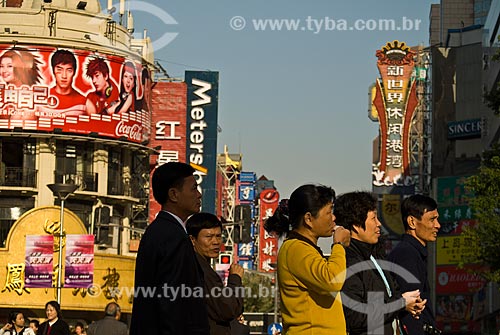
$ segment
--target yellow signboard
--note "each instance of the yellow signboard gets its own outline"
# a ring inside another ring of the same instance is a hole
[[[437,242],[437,265],[446,265],[457,264],[462,261],[466,262],[472,255],[477,254],[477,247],[470,238],[467,238],[461,235],[456,236],[452,236],[438,237]]]
[[[12,308],[12,302],[16,301],[16,308],[43,309],[46,302],[56,299],[55,279],[53,288],[29,288],[24,287],[25,247],[26,235],[59,234],[60,207],[52,206],[34,208],[22,216],[14,223],[7,238],[5,248],[0,248],[0,308]],[[135,264],[135,258],[101,253],[96,250],[94,257],[94,280],[92,285],[84,289],[62,288],[61,302],[66,310],[102,311],[108,302],[115,301],[120,305],[122,312],[130,313],[132,308],[133,285]],[[86,228],[77,215],[65,208],[64,217],[64,234],[87,234]],[[59,238],[54,238],[54,260],[59,252]],[[54,264],[54,276],[57,276],[57,264]],[[66,250],[63,242],[63,252]]]

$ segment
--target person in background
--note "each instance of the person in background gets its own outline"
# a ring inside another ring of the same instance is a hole
[[[34,331],[35,335],[38,334],[39,325],[40,325],[39,321],[35,319],[31,319],[29,322],[29,327]]]
[[[278,258],[278,281],[281,299],[281,312],[283,320],[285,334],[293,335],[298,334],[302,335],[309,334],[321,335],[346,334],[346,329],[340,291],[344,283],[346,266],[345,249],[350,240],[350,234],[348,230],[335,226],[335,217],[332,213],[336,194],[332,188],[320,185],[308,185],[301,186],[293,191],[288,201],[282,201],[272,217],[268,218],[264,227],[269,232],[274,232],[280,235],[287,233],[287,238],[280,247]],[[326,259],[317,245],[319,237],[332,237],[333,243],[330,256]]]
[[[121,310],[119,305],[115,302],[111,302],[106,305],[105,311],[105,317],[98,321],[91,323],[88,328],[88,335],[128,335],[128,330],[126,324],[120,321],[121,315]]]
[[[231,331],[230,322],[240,316],[243,312],[242,279],[245,270],[238,263],[231,264],[226,288],[219,275],[211,267],[210,260],[218,258],[222,243],[222,223],[215,215],[208,213],[194,213],[186,222],[186,229],[193,244],[197,259],[203,273],[205,301],[206,301],[211,335],[231,335]],[[240,287],[240,293],[236,292]],[[224,290],[224,294],[218,294]]]
[[[350,335],[380,334],[393,335],[398,331],[397,317],[399,312],[405,309],[416,318],[421,314],[426,302],[420,299],[418,290],[401,294],[397,289],[393,279],[387,269],[380,265],[380,258],[377,254],[376,246],[381,235],[381,224],[377,216],[377,200],[368,192],[350,192],[337,197],[334,212],[337,224],[342,226],[351,231],[351,241],[349,246],[346,250],[347,270],[347,277],[342,289],[344,308],[347,330]],[[374,292],[381,292],[383,298],[377,301],[370,294]],[[362,267],[363,271],[352,271],[355,265]],[[365,309],[361,313],[359,309]]]
[[[84,335],[86,334],[85,329],[85,327],[83,323],[81,322],[76,322],[74,330],[74,334],[79,335]]]
[[[188,335],[209,335],[209,328],[207,310],[203,296],[192,295],[186,296],[175,296],[170,292],[183,289],[192,291],[203,287],[203,273],[198,264],[193,246],[186,231],[185,222],[189,216],[200,211],[201,201],[201,195],[194,173],[194,168],[187,164],[178,162],[170,162],[161,165],[154,170],[152,178],[152,187],[154,198],[162,207],[156,218],[147,228],[140,242],[136,260],[133,309],[130,330],[130,335],[157,334]],[[146,290],[154,290],[162,293],[151,296],[147,295]]]
[[[401,312],[400,319],[408,334],[414,335],[433,334],[440,334],[439,330],[436,329],[434,316],[431,305],[430,296],[430,287],[428,279],[427,266],[427,243],[436,241],[440,225],[438,219],[439,216],[435,200],[427,196],[421,195],[413,195],[403,200],[401,207],[402,217],[405,230],[401,240],[389,255],[388,260],[397,265],[406,269],[418,279],[418,283],[410,283],[397,274],[395,277],[401,291],[419,290],[422,299],[426,300],[425,308],[418,319],[414,318],[410,312],[406,311]],[[392,271],[394,274],[398,271]]]
[[[34,331],[31,328],[25,327],[25,321],[24,314],[19,311],[13,311],[9,313],[9,317],[8,321],[0,330],[0,335],[8,334],[11,335],[35,335]]]
[[[243,314],[241,314],[238,318],[232,321],[231,322],[231,335],[250,335],[250,328],[247,322],[244,318]]]
[[[38,335],[70,335],[69,325],[62,319],[62,315],[59,303],[56,301],[50,301],[45,304],[45,309],[47,320],[40,325]]]

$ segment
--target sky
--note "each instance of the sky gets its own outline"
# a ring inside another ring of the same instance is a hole
[[[219,100],[218,123],[221,129],[218,140],[218,153],[227,145],[230,153],[241,153],[243,157],[243,171],[251,171],[275,181],[275,185],[283,198],[288,198],[293,190],[304,183],[319,183],[333,187],[338,194],[355,190],[371,190],[372,141],[378,135],[378,125],[368,119],[368,88],[378,77],[375,52],[390,41],[399,40],[410,46],[428,44],[430,4],[439,1],[419,0],[316,0],[312,1],[282,0],[180,0],[158,1],[149,0],[145,3],[130,1],[127,5],[133,12],[136,35],[141,38],[144,29],[155,44],[155,57],[172,77],[183,79],[185,70],[210,70],[219,72]],[[378,24],[378,19],[392,19],[398,29],[391,29]],[[282,24],[281,31],[276,25],[274,32],[270,27],[271,23]],[[168,43],[164,43],[166,35],[175,37]]]

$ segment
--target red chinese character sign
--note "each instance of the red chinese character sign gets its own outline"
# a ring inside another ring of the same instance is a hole
[[[93,133],[97,136],[124,139],[132,142],[141,143],[149,140],[151,122],[150,117],[151,113],[150,102],[151,77],[147,68],[139,62],[119,56],[114,56],[87,51],[49,47],[0,45],[0,129],[8,129],[21,128],[25,131],[42,131],[53,132],[56,128],[65,133],[88,134]]]
[[[168,162],[185,162],[186,152],[187,92],[187,85],[183,82],[157,82],[152,91],[152,105],[155,112],[152,116],[153,131],[149,145],[152,148],[157,148],[156,153],[150,156],[151,178],[153,173],[154,168]],[[151,186],[150,189],[149,222],[152,222],[162,207],[155,201]]]
[[[278,206],[279,198],[279,193],[274,189],[265,189],[260,194],[260,220],[259,243],[259,271],[269,272],[274,271],[272,264],[276,264],[277,260],[278,246],[278,238],[275,236],[268,233],[264,228],[264,223],[267,218],[271,217]]]
[[[380,128],[380,161],[373,166],[373,186],[410,186],[414,184],[410,176],[410,129],[415,110],[418,104],[416,93],[416,81],[412,76],[415,54],[402,42],[394,41],[386,44],[381,50],[377,50],[378,63],[377,64],[381,78],[377,79],[373,104],[376,110]]]

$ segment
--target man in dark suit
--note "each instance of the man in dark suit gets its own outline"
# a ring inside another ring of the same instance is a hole
[[[198,186],[193,174],[195,170],[189,165],[177,162],[169,162],[158,167],[155,171],[152,178],[152,184],[154,199],[163,206],[156,218],[147,228],[141,240],[136,260],[135,277],[135,294],[133,306],[130,335],[156,334],[173,335],[209,335],[209,329],[207,312],[203,297],[203,288],[202,273],[197,262],[194,250],[185,228],[185,221],[190,215],[199,212],[201,204],[201,194],[198,190]]]
[[[104,318],[89,325],[88,330],[88,335],[128,335],[127,325],[120,321],[121,313],[120,308],[118,304],[114,302],[109,302],[105,309],[105,316]]]

